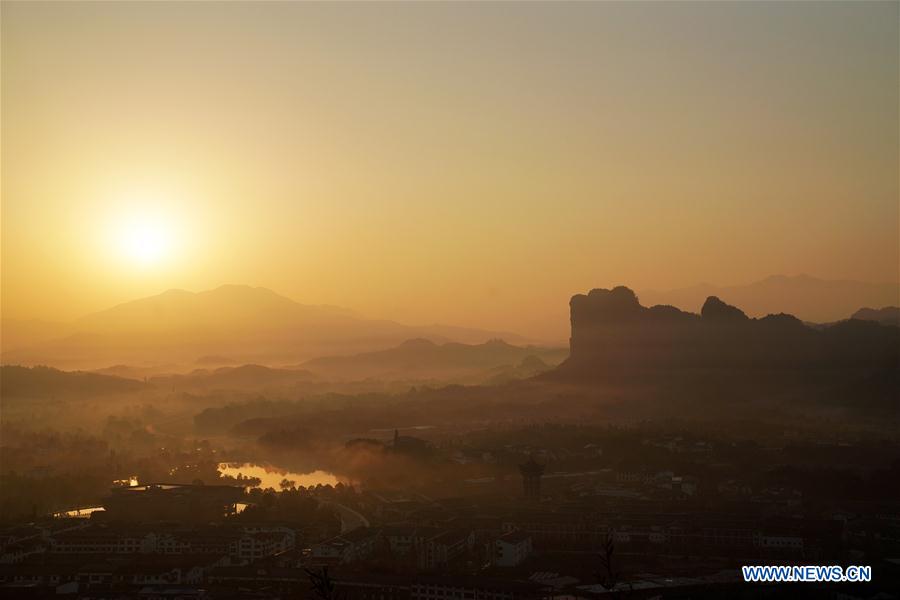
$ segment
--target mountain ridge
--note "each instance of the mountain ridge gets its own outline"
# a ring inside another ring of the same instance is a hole
[[[35,398],[52,397],[57,395],[72,394],[77,396],[114,394],[135,392],[146,388],[144,383],[133,379],[104,374],[80,371],[65,371],[45,366],[28,367],[16,365],[1,365],[0,370],[0,388],[5,398],[18,397]]]
[[[531,357],[545,363],[556,364],[565,358],[565,349],[533,346],[516,346],[499,339],[493,339],[480,344],[466,344],[455,342],[439,344],[427,339],[414,338],[388,349],[342,356],[328,356],[315,358],[300,364],[297,368],[306,369],[325,377],[358,378],[377,378],[404,377],[437,378],[460,377],[503,367],[518,366]]]
[[[414,326],[383,319],[365,319],[346,309],[329,305],[304,305],[266,288],[231,284],[195,293],[177,289],[119,304],[77,319],[63,337],[39,340],[33,344],[22,343],[17,349],[4,346],[3,363],[44,364],[70,367],[102,367],[112,364],[147,362],[165,356],[166,361],[194,362],[199,356],[226,355],[243,362],[285,363],[339,352],[359,352],[385,348],[410,338],[425,337],[434,341],[480,342],[499,337],[525,342],[525,338],[516,334],[445,325]]]
[[[848,318],[861,307],[898,305],[900,296],[900,282],[868,282],[842,279],[832,280],[801,274],[797,275],[771,275],[763,279],[745,284],[733,285],[719,285],[704,283],[668,290],[639,290],[636,295],[647,305],[671,305],[683,310],[690,311],[701,305],[705,298],[712,296],[723,298],[740,307],[750,316],[758,317],[780,312],[792,314],[807,322],[828,323]]]
[[[879,309],[875,309],[866,307],[859,309],[849,318],[854,319],[873,321],[888,325],[900,326],[900,307],[894,306],[886,306]]]
[[[900,346],[900,329],[875,322],[851,319],[818,328],[810,327],[792,315],[784,313],[772,314],[759,318],[748,317],[742,310],[713,296],[707,298],[698,314],[667,306],[643,306],[632,290],[623,285],[610,289],[593,289],[587,294],[576,294],[570,301],[571,320],[570,357],[556,370],[563,374],[595,375],[613,369],[739,369],[753,371],[761,369],[784,369],[800,371],[807,368],[896,368]]]

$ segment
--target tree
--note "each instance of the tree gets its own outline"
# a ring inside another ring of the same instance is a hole
[[[613,534],[611,530],[607,535],[599,558],[600,562],[600,567],[595,573],[599,583],[606,591],[615,594],[621,580],[621,574],[616,567],[613,559],[614,557],[615,543]]]
[[[335,582],[330,575],[327,567],[324,566],[319,569],[312,569],[306,568],[305,571],[310,581],[313,593],[313,595],[321,600],[337,600],[339,596],[336,590]]]

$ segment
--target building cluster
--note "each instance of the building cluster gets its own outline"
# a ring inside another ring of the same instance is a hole
[[[421,570],[433,570],[447,567],[454,561],[471,553],[475,545],[475,533],[470,529],[445,529],[430,527],[400,526],[390,526],[381,528],[360,528],[315,545],[311,549],[311,557],[316,563],[333,564],[346,564],[380,557],[412,565]]]
[[[216,525],[204,527],[175,527],[162,524],[144,525],[122,525],[92,524],[87,527],[66,531],[49,539],[48,552],[58,555],[94,555],[153,554],[168,555],[213,554],[226,556],[235,561],[249,562],[294,548],[295,542],[295,532],[287,527],[277,526],[258,526]]]
[[[60,518],[0,531],[0,595],[22,598],[64,594],[125,598],[314,598],[314,578],[329,573],[329,582],[344,600],[535,600],[542,598],[589,600],[613,597],[597,575],[598,557],[611,548],[628,562],[628,594],[634,597],[713,597],[733,593],[742,564],[867,564],[900,553],[900,517],[896,501],[844,503],[841,510],[804,511],[789,488],[763,488],[746,495],[739,480],[724,479],[721,488],[669,469],[639,470],[628,465],[569,473],[548,470],[540,453],[522,454],[515,483],[435,500],[420,490],[370,490],[342,496],[317,496],[320,506],[335,509],[330,528],[315,527],[314,512],[292,522],[289,514],[247,511],[235,516],[234,506],[240,495],[221,486],[144,486],[114,492],[107,501],[107,513],[86,519]],[[673,557],[690,577],[662,577],[652,570]],[[684,452],[705,455],[704,447],[692,442]],[[155,519],[138,519],[144,506]]]
[[[184,594],[198,593],[207,586],[248,585],[255,588],[305,586],[308,578],[305,570],[326,567],[337,568],[370,563],[375,560],[394,561],[409,573],[438,573],[452,568],[455,562],[473,559],[476,539],[474,529],[407,526],[361,527],[306,547],[292,528],[276,525],[254,525],[230,521],[195,527],[165,523],[146,524],[93,522],[89,519],[67,519],[49,521],[39,526],[20,526],[1,533],[0,591],[14,590],[18,598],[30,595],[80,594],[86,591],[138,595],[173,588]],[[531,537],[522,532],[502,533],[498,529],[492,556],[497,566],[515,566],[525,561],[532,552]],[[404,597],[431,598],[440,587],[440,578],[435,578],[429,586],[414,589],[403,585]],[[341,584],[349,591],[365,596],[366,578],[356,575]],[[485,595],[479,591],[479,597],[499,599],[520,597],[513,595]]]
[[[93,586],[171,584],[190,584],[202,582],[211,569],[216,566],[248,564],[289,551],[295,547],[296,537],[294,530],[278,525],[244,525],[233,523],[191,527],[162,523],[144,525],[93,523],[88,519],[58,519],[39,526],[19,527],[3,533],[0,554],[0,583],[34,587],[84,585]]]

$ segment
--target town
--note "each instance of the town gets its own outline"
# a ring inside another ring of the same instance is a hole
[[[277,489],[254,487],[258,480],[184,484],[121,482],[102,499],[102,508],[74,516],[67,512],[6,527],[0,536],[0,589],[7,597],[40,597],[79,593],[79,597],[152,598],[292,598],[429,599],[604,598],[627,591],[628,597],[711,597],[739,587],[740,564],[873,564],[880,586],[900,582],[898,565],[888,559],[900,553],[900,463],[878,464],[878,457],[897,450],[896,446],[855,441],[820,443],[780,434],[787,441],[766,446],[664,431],[658,427],[629,428],[545,424],[479,432],[434,442],[398,432],[383,442],[368,441],[442,475],[400,488],[377,488],[362,482],[302,487],[285,478]],[[875,465],[862,475],[862,465]]]

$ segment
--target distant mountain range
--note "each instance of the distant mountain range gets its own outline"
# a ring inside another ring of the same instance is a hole
[[[666,291],[652,290],[639,291],[637,295],[645,306],[670,305],[688,311],[697,310],[709,296],[715,296],[740,307],[750,316],[757,317],[784,312],[794,315],[804,321],[816,323],[827,323],[846,319],[862,307],[900,306],[900,283],[872,283],[844,280],[826,280],[804,275],[792,276],[776,275],[750,284],[731,286],[704,284]]]
[[[4,365],[0,369],[0,389],[4,398],[40,398],[62,396],[94,396],[135,392],[146,388],[144,383],[130,379],[88,372],[68,372],[46,367],[38,367],[30,368]]]
[[[296,369],[279,369],[253,364],[248,364],[237,367],[223,367],[213,370],[199,369],[187,374],[162,375],[149,378],[151,384],[163,389],[192,390],[262,390],[275,387],[282,388],[312,381],[315,377],[309,371]]]
[[[455,343],[438,344],[426,339],[412,339],[390,349],[347,356],[322,357],[308,361],[299,366],[328,379],[362,379],[401,380],[413,378],[445,380],[463,378],[476,378],[480,380],[505,377],[516,378],[516,368],[533,375],[562,361],[569,354],[565,348],[545,348],[529,346],[515,346],[498,339],[475,345]]]
[[[440,325],[412,326],[386,320],[365,319],[339,307],[301,304],[265,288],[236,285],[228,285],[200,293],[176,290],[122,304],[63,325],[4,321],[3,363],[48,364],[70,368],[101,367],[112,364],[171,363],[195,364],[199,357],[224,356],[238,362],[284,363],[330,354],[341,354],[382,349],[412,338],[424,338],[437,342],[455,341],[478,344],[497,337],[520,343],[528,341],[517,334]]]
[[[483,344],[435,343],[425,339],[413,339],[387,350],[313,359],[295,367],[275,368],[257,364],[188,369],[172,364],[155,367],[136,367],[117,365],[92,372],[63,371],[47,367],[3,366],[0,378],[4,397],[74,397],[151,390],[171,392],[298,390],[328,390],[343,382],[426,383],[496,384],[531,377],[549,370],[568,355],[568,349],[514,346],[500,340],[492,340]],[[229,360],[224,357],[209,356],[199,362],[217,363]]]
[[[900,307],[893,306],[889,306],[880,309],[862,308],[852,315],[851,318],[855,319],[878,322],[887,325],[900,326]]]
[[[320,357],[291,367],[275,368],[253,364],[206,369],[196,369],[183,374],[175,373],[150,376],[148,382],[159,388],[175,390],[258,390],[277,388],[329,389],[329,384],[367,381],[390,383],[402,382],[488,384],[527,378],[551,369],[568,355],[568,349],[513,346],[501,340],[492,340],[483,344],[463,344],[455,342],[440,344],[421,338],[406,341],[389,349],[343,356]]]
[[[2,362],[6,364],[46,364],[68,369],[111,368],[110,374],[132,376],[174,372],[186,373],[197,367],[235,366],[247,363],[292,365],[314,357],[360,354],[379,351],[418,337],[440,345],[449,342],[478,345],[497,338],[519,347],[530,342],[515,333],[436,325],[412,326],[386,320],[366,319],[338,306],[301,304],[265,288],[228,284],[199,294],[177,289],[119,305],[67,323],[2,320]],[[751,317],[786,311],[807,322],[830,323],[855,315],[891,323],[891,306],[898,306],[898,284],[877,284],[848,281],[830,281],[802,275],[797,277],[775,276],[748,285],[725,287],[705,284],[666,292],[646,291],[639,295],[644,304],[663,304],[694,311],[710,295],[743,307]],[[383,373],[393,367],[376,367],[376,360],[399,359],[400,348],[390,355],[357,359],[360,369]],[[427,350],[419,360],[438,352],[452,360],[453,347],[442,350]],[[525,357],[518,355],[503,364],[515,365]],[[553,365],[554,360],[538,356]]]

